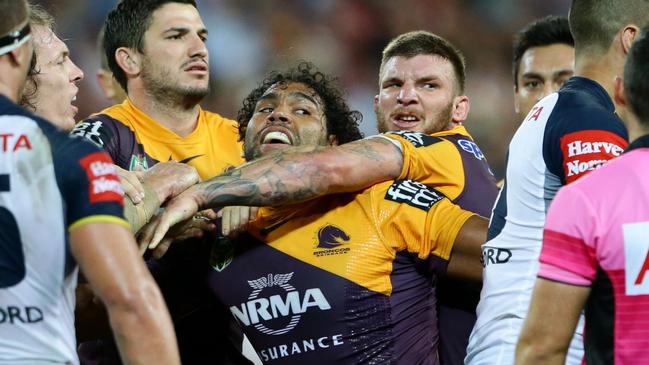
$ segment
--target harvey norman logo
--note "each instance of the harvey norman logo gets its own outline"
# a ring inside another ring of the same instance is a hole
[[[270,335],[281,335],[287,333],[297,326],[304,312],[316,310],[330,310],[331,306],[319,288],[311,288],[301,293],[289,284],[294,272],[284,274],[269,274],[265,277],[247,281],[253,290],[249,296],[248,301],[237,306],[231,306],[230,311],[244,326],[253,326],[262,333]],[[288,323],[278,328],[273,328],[268,322],[277,319],[285,319],[284,324],[288,319]],[[274,289],[281,293],[267,296],[261,295],[265,292],[269,293]]]
[[[608,142],[590,142],[578,140],[567,144],[568,150],[568,157],[581,156],[579,155],[598,153],[604,153],[608,155],[619,156],[623,153],[623,148],[614,143]]]

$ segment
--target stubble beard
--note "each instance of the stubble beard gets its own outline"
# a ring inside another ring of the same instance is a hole
[[[451,123],[451,117],[453,108],[453,104],[449,103],[443,110],[433,116],[434,122],[429,126],[425,126],[426,130],[417,130],[422,133],[427,134],[437,133],[441,131],[448,130]],[[379,133],[385,133],[393,130],[388,127],[392,124],[389,117],[389,114],[381,112],[380,108],[376,111],[377,127]],[[425,121],[420,123],[420,125],[425,124]],[[399,132],[399,129],[394,130]]]
[[[155,66],[148,62],[143,68],[142,77],[144,86],[147,93],[164,105],[172,105],[176,104],[181,105],[185,108],[190,109],[197,105],[208,95],[210,90],[209,83],[204,87],[187,87],[180,84],[177,77],[174,77],[169,70],[164,69],[159,72],[154,71]]]

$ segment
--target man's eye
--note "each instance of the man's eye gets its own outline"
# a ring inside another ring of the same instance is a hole
[[[273,110],[273,108],[269,107],[263,107],[265,108],[260,108],[258,111],[258,112],[263,113],[271,113]]]
[[[530,89],[534,89],[538,88],[542,86],[541,82],[537,81],[529,81],[524,84],[524,86],[525,88]]]
[[[181,34],[174,34],[176,35],[172,35],[167,38],[169,39],[178,40],[182,38],[184,36]]]

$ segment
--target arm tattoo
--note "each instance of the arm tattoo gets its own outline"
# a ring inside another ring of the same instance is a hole
[[[330,148],[318,146],[305,146],[282,150],[260,159],[246,164],[200,184],[200,192],[199,203],[202,208],[232,205],[265,206],[272,206],[302,202],[330,193],[357,191],[383,181],[393,179],[399,176],[403,163],[403,158],[400,149],[389,141],[380,138],[353,142],[342,146]]]

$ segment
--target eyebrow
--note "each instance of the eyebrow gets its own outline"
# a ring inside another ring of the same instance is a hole
[[[289,97],[293,97],[307,100],[311,102],[316,106],[320,106],[320,103],[314,98],[309,95],[302,92],[296,91],[289,93]],[[276,99],[280,96],[275,92],[271,92],[261,96],[258,100],[258,102],[265,100],[271,100]]]
[[[176,32],[181,34],[185,34],[190,32],[191,31],[189,28],[185,27],[174,27],[167,29],[162,33]],[[197,33],[202,35],[206,35],[209,33],[207,29],[206,28],[202,28],[197,31]]]

